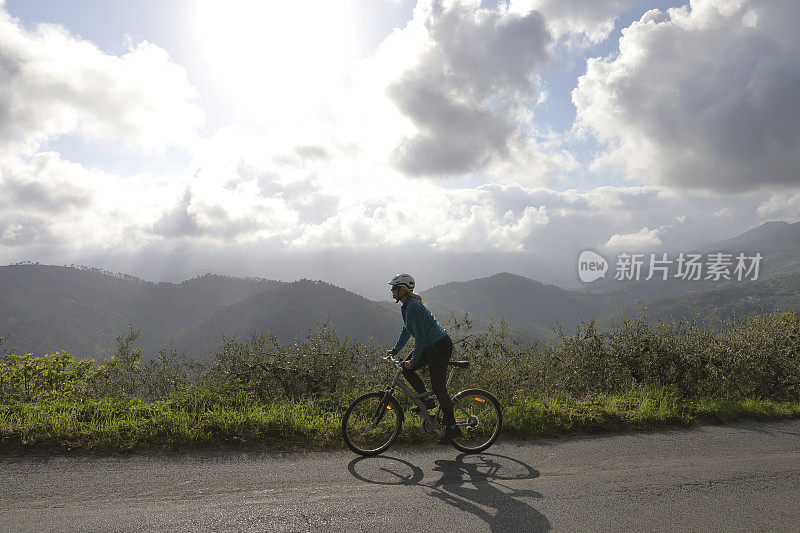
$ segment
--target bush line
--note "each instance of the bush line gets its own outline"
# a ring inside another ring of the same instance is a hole
[[[352,398],[386,384],[394,369],[379,360],[385,348],[374,340],[356,341],[338,337],[330,324],[320,324],[289,344],[282,344],[274,334],[254,334],[245,339],[221,337],[217,351],[191,358],[172,349],[159,351],[155,360],[143,362],[135,328],[118,338],[116,353],[104,361],[77,360],[68,352],[39,357],[0,352],[0,453],[129,452],[175,451],[227,447],[252,450],[322,449],[341,446],[339,431],[340,416]],[[734,318],[716,330],[692,321],[649,323],[644,316],[625,316],[600,332],[592,319],[581,323],[571,335],[556,327],[555,341],[540,342],[514,332],[501,320],[478,332],[468,316],[451,318],[446,327],[456,341],[454,358],[472,361],[468,370],[457,372],[451,391],[477,386],[493,392],[504,406],[504,437],[543,437],[726,422],[743,417],[774,419],[800,417],[800,320],[795,312],[777,312]],[[408,416],[400,442],[429,442],[416,417]]]

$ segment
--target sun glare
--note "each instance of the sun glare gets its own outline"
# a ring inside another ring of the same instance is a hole
[[[206,0],[198,4],[195,18],[199,51],[208,73],[218,87],[224,89],[233,104],[265,121],[280,120],[279,116],[296,114],[300,110],[312,110],[322,105],[328,94],[339,90],[344,82],[346,70],[354,59],[354,8],[350,1],[293,0],[289,1],[254,1],[236,0],[224,2]]]

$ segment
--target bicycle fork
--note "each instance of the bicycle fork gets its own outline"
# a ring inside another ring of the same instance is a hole
[[[375,413],[370,421],[370,425],[375,428],[380,422],[385,414],[386,411],[389,406],[389,398],[391,397],[395,387],[393,386],[386,389],[377,408]]]

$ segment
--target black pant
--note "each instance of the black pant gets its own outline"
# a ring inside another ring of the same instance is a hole
[[[452,339],[447,335],[434,344],[424,349],[418,367],[429,366],[432,389],[441,405],[444,425],[455,425],[452,400],[446,390],[446,384],[447,364],[451,357],[453,349]],[[403,368],[403,375],[417,393],[423,393],[427,390],[422,380],[414,370]]]

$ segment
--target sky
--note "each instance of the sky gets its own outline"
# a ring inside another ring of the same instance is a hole
[[[413,274],[421,288],[509,271],[546,283],[575,286],[579,252],[590,249],[609,257],[619,253],[688,251],[736,235],[769,220],[800,221],[800,3],[793,0],[512,0],[508,1],[436,0],[242,1],[0,0],[0,264],[31,261],[49,264],[82,264],[159,281],[179,281],[208,272],[286,280],[318,278],[374,299],[388,299],[388,280],[399,271]]]

